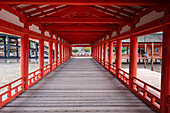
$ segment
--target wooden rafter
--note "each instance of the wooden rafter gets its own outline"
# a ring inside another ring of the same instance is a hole
[[[73,19],[67,18],[54,18],[56,17],[52,18],[53,17],[49,18],[48,17],[44,18],[37,18],[31,17],[33,18],[29,18],[28,17],[27,22],[32,23],[132,23],[133,21],[133,19],[127,18],[71,18]]]

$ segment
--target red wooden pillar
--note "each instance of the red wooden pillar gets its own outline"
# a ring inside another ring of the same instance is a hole
[[[93,46],[91,46],[91,55],[93,58]]]
[[[49,43],[49,61],[50,67],[50,71],[52,71],[53,58],[53,42],[51,40]]]
[[[96,59],[98,63],[98,56],[99,58],[98,53],[98,44],[96,47]]]
[[[127,57],[129,53],[128,52],[128,46],[127,49]]]
[[[101,46],[100,53],[100,60],[101,58],[100,63],[102,63],[103,59],[103,44],[101,44],[100,48]]]
[[[119,73],[119,69],[121,69],[121,65],[122,53],[122,40],[118,40],[116,46],[116,75],[117,77]]]
[[[163,48],[162,55],[162,64],[161,79],[161,113],[169,113],[168,110],[167,104],[168,100],[168,95],[170,95],[170,39],[169,41],[170,35],[170,25],[165,25],[163,29],[163,45],[162,50]]]
[[[62,64],[62,44],[60,44],[60,64]]]
[[[95,60],[98,60],[96,59],[97,57],[97,46],[95,46]]]
[[[160,47],[160,56],[162,59],[162,44]]]
[[[149,46],[147,46],[147,58],[149,58]]]
[[[70,58],[72,55],[72,46],[70,46]]]
[[[104,66],[105,68],[105,64],[107,61],[107,43],[105,43],[104,46]]]
[[[110,68],[113,62],[112,59],[113,61],[113,42],[109,42],[109,66],[108,70],[110,71]]]
[[[61,58],[63,58],[63,62],[62,63],[66,62],[65,61],[65,45],[63,43],[62,48],[63,52],[62,50],[63,57]]]
[[[44,40],[43,39],[39,41],[39,68],[41,71],[41,78],[45,77],[44,76],[43,72],[44,70]]]
[[[27,35],[23,35],[25,36],[21,37],[21,64],[20,62],[21,66],[21,77],[24,77],[24,83],[25,81],[24,85],[24,89],[26,90],[29,88],[28,84],[28,80],[29,66],[29,36]],[[28,28],[29,28],[29,24],[28,26],[27,24],[23,27]]]
[[[133,80],[134,79],[132,78],[137,76],[137,64],[138,52],[137,54],[138,48],[138,37],[131,37],[130,40],[130,56],[129,71],[129,89],[131,90],[133,87],[133,83],[132,85]]]
[[[58,66],[58,43],[55,43],[55,55],[56,67]]]
[[[98,61],[100,64],[100,45],[98,45]]]

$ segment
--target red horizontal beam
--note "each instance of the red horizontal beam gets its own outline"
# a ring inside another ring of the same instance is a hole
[[[41,34],[35,32],[25,28],[19,26],[8,22],[1,19],[0,20],[0,32],[3,32],[11,34],[20,36],[24,36],[25,34],[29,35],[29,38],[38,39],[39,40],[44,39],[46,41],[51,41],[65,44],[63,42],[59,41],[56,40]]]
[[[0,3],[1,4],[31,4],[40,5],[44,4],[57,5],[62,5],[60,4],[67,5],[127,5],[125,6],[132,5],[142,5],[146,6],[151,5],[160,5],[164,3],[166,3],[169,1],[161,0],[163,1],[157,0],[139,0],[141,1],[137,0],[1,0]]]
[[[48,28],[44,27],[44,30],[48,30],[61,31],[108,31],[117,30],[116,26],[115,28],[103,27],[79,27],[75,26],[77,27],[73,26],[75,27],[46,27]]]
[[[83,39],[81,38],[85,39],[88,39],[101,38],[101,36],[90,36],[78,35],[74,36],[70,35],[72,36],[61,36],[64,38],[77,39]]]
[[[127,18],[70,18],[72,19],[68,18],[54,18],[56,17],[52,18],[53,17],[49,18],[47,17],[43,18],[39,18],[31,17],[27,19],[27,22],[34,23],[118,23],[116,24],[125,23],[132,23],[133,21],[133,19]]]
[[[99,42],[102,43],[107,43],[111,41],[122,40],[127,39],[131,37],[137,37],[150,34],[157,32],[159,32],[163,30],[163,26],[169,24],[170,24],[170,15],[167,15],[166,17],[158,19],[143,25],[136,28],[134,28],[131,30],[115,36],[108,39],[103,42]]]
[[[91,45],[72,45],[72,47],[91,47]]]
[[[96,35],[98,35],[96,36],[101,35],[107,34],[110,32],[80,32],[74,31],[76,32],[54,32],[52,33],[57,34],[61,36],[69,36],[67,35],[72,36],[73,35],[74,36],[79,35],[79,36],[83,35],[87,36],[85,35],[89,36],[87,35],[93,35],[91,36]]]

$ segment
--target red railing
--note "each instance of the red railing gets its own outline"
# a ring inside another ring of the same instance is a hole
[[[109,69],[109,65],[108,62],[105,62],[105,68],[108,69]]]
[[[129,86],[129,73],[128,73],[121,69],[117,70],[119,71],[118,74],[118,78],[121,82],[127,86]]]
[[[103,67],[104,66],[104,62],[101,58],[100,63]]]
[[[110,72],[114,75],[116,75],[116,66],[112,64],[110,66]]]
[[[48,65],[44,66],[44,71],[43,69],[44,73],[43,71],[44,76],[45,76],[49,73],[51,72],[51,68],[50,70],[51,66],[49,63]]]
[[[55,61],[54,63],[53,61],[52,67],[53,71],[57,66],[57,61]]]
[[[30,73],[29,75],[28,73],[28,83],[29,87],[30,87],[37,82],[42,78],[42,77],[41,73],[42,75],[41,69],[39,69],[35,71]]]
[[[58,62],[58,66],[61,64],[59,59]]]
[[[22,77],[10,83],[0,87],[0,92],[1,90],[0,95],[0,107],[1,107],[10,101],[24,91],[24,78]]]
[[[160,94],[160,90],[143,81],[137,78],[133,77],[133,87],[132,91],[146,102],[153,108],[158,111],[160,110],[160,96],[157,94]]]

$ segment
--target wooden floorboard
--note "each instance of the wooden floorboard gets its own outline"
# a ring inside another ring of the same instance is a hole
[[[84,58],[75,59],[77,58],[72,58],[49,74],[43,79],[9,103],[1,109],[0,108],[0,113],[57,113],[55,112],[62,113],[68,112],[71,113],[78,113],[76,112],[84,113],[88,112],[89,113],[103,113],[107,112],[114,113],[156,113],[139,99],[114,77],[107,71],[95,61],[91,58]]]

